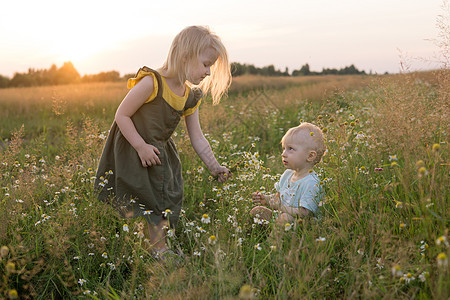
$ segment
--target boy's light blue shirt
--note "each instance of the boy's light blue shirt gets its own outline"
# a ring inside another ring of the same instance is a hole
[[[291,182],[291,178],[295,171],[288,168],[282,175],[279,181],[275,183],[275,188],[280,194],[282,205],[297,208],[302,207],[310,210],[317,218],[319,215],[319,203],[320,203],[324,194],[320,185],[320,181],[317,175],[314,171],[303,178],[295,182]]]

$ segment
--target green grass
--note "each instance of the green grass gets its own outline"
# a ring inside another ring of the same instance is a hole
[[[42,132],[30,133],[24,116],[24,130],[19,125],[1,153],[0,170],[0,246],[4,246],[0,263],[0,295],[5,298],[15,289],[20,297],[41,299],[91,297],[100,299],[163,298],[211,299],[218,298],[401,298],[444,299],[449,298],[448,235],[449,222],[448,139],[448,92],[441,81],[419,81],[420,74],[408,74],[396,77],[382,77],[370,85],[340,92],[305,94],[301,86],[289,86],[284,89],[233,95],[218,106],[203,102],[200,113],[204,131],[219,161],[234,169],[233,177],[222,185],[213,179],[193,151],[183,125],[179,126],[174,137],[182,160],[185,185],[184,210],[174,236],[169,239],[172,248],[182,250],[186,258],[179,264],[169,262],[163,265],[151,258],[142,238],[139,220],[124,220],[107,204],[98,201],[93,190],[93,178],[104,141],[104,135],[113,116],[107,119],[98,108],[74,122],[70,107],[64,114],[52,114],[60,128],[50,136]],[[256,224],[248,213],[252,206],[251,195],[254,191],[271,192],[283,169],[280,159],[280,140],[287,129],[298,124],[302,119],[326,129],[328,152],[316,169],[326,189],[322,220],[307,219],[294,223],[289,231],[279,230],[272,224]],[[211,218],[210,224],[200,221],[205,213]],[[113,112],[118,103],[114,102],[104,109]],[[437,71],[433,79],[449,75]]]

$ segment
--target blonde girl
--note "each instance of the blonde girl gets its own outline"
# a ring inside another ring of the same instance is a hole
[[[205,94],[210,91],[214,104],[217,104],[231,83],[230,65],[227,52],[219,37],[206,27],[198,26],[190,26],[181,31],[173,40],[167,58],[162,67],[157,70],[144,67],[139,70],[134,78],[129,79],[127,86],[131,89],[118,108],[99,163],[95,185],[99,192],[99,199],[110,200],[122,213],[125,217],[135,217],[144,216],[148,223],[149,238],[154,253],[158,255],[169,250],[165,238],[167,226],[176,227],[183,200],[183,181],[179,156],[171,136],[183,116],[190,140],[197,154],[207,167],[213,176],[217,176],[219,182],[224,182],[230,175],[230,171],[218,163],[200,127],[198,108]]]

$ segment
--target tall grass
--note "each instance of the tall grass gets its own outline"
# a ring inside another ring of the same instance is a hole
[[[105,86],[104,94],[82,96],[93,100],[92,105],[76,100],[51,99],[51,93],[25,103],[39,102],[54,105],[48,115],[60,128],[53,133],[60,139],[55,143],[46,132],[30,129],[26,120],[33,120],[37,112],[31,109],[29,116],[21,103],[15,106],[24,116],[24,128],[19,121],[1,152],[0,233],[1,258],[0,265],[0,293],[1,297],[46,298],[178,298],[199,299],[222,298],[428,298],[445,299],[449,297],[448,186],[448,90],[444,85],[449,75],[447,69],[431,73],[376,77],[370,84],[350,77],[340,82],[330,79],[311,85],[286,85],[279,89],[270,88],[234,92],[217,107],[205,101],[200,108],[202,126],[219,160],[233,169],[233,177],[224,184],[216,183],[193,152],[183,124],[179,127],[174,137],[181,156],[185,186],[184,211],[176,231],[169,239],[172,248],[181,250],[185,255],[181,263],[171,261],[161,264],[149,255],[140,220],[124,220],[108,205],[97,200],[93,191],[95,170],[107,130],[119,101],[126,91],[119,90],[109,95],[111,88]],[[288,128],[298,124],[302,120],[314,123],[326,130],[328,151],[317,170],[326,190],[322,220],[305,219],[280,229],[250,217],[251,193],[258,190],[269,193],[282,171],[279,141]],[[30,95],[38,95],[40,90],[29,90]],[[81,107],[90,107],[82,115]]]
[[[202,126],[218,159],[233,170],[233,177],[221,185],[211,177],[193,151],[183,125],[179,126],[174,137],[182,160],[185,183],[184,209],[176,232],[169,232],[170,246],[184,253],[183,261],[160,263],[150,256],[141,220],[123,220],[110,205],[98,201],[93,190],[95,171],[105,138],[116,108],[126,92],[124,85],[109,83],[0,90],[0,135],[2,143],[0,166],[0,294],[2,298],[44,299],[81,297],[123,299],[140,298],[177,298],[200,299],[223,298],[418,298],[447,299],[449,295],[449,206],[448,133],[449,123],[448,54],[441,70],[424,73],[409,73],[392,76],[343,76],[284,78],[238,77],[234,82],[229,96],[218,107],[205,100],[200,109]],[[302,120],[317,124],[326,132],[328,152],[316,169],[326,190],[322,219],[299,220],[282,228],[250,217],[252,191],[270,193],[283,170],[280,160],[280,139],[287,129],[298,124]]]

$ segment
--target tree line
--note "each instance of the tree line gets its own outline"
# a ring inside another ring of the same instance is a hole
[[[27,73],[22,73],[16,72],[12,78],[0,75],[0,88],[15,87],[43,86],[48,85],[55,85],[76,83],[97,82],[118,81],[125,80],[135,75],[133,74],[126,74],[121,77],[119,72],[115,71],[101,72],[97,74],[81,76],[74,66],[71,62],[66,62],[59,68],[54,64],[48,69],[36,69],[30,68]],[[247,74],[266,76],[300,76],[323,75],[334,74],[339,75],[362,74],[366,74],[365,71],[360,71],[353,65],[340,69],[324,69],[320,72],[315,72],[310,70],[309,64],[305,64],[301,68],[290,73],[287,66],[283,72],[271,65],[260,68],[250,64],[231,63],[232,76],[239,76]]]
[[[249,64],[232,63],[232,75],[236,76],[248,74],[256,75],[271,76],[303,76],[324,75],[328,75],[332,74],[337,75],[366,75],[366,72],[358,70],[353,64],[349,66],[339,69],[335,69],[323,68],[321,72],[311,71],[308,63],[307,63],[297,70],[293,70],[291,74],[286,66],[285,71],[278,70],[272,65],[267,66],[262,68],[258,68],[253,65]]]
[[[54,64],[48,69],[36,69],[30,68],[27,73],[21,73],[17,72],[10,78],[0,75],[0,88],[13,87],[23,87],[36,86],[55,85],[77,83],[95,82],[118,81],[125,79],[121,77],[119,72],[115,71],[101,72],[97,74],[81,76],[74,66],[71,62],[66,62],[59,68]],[[130,78],[130,74],[126,74],[126,78]]]

